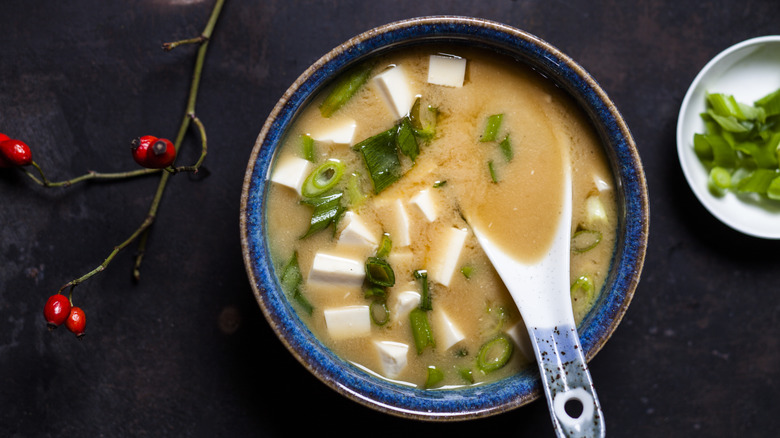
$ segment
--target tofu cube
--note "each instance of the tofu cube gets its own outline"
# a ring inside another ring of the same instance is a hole
[[[311,135],[314,140],[322,142],[329,142],[338,145],[351,146],[353,143],[357,124],[355,120],[349,119],[343,119],[339,120],[335,120],[330,122],[326,128],[319,132],[312,133]]]
[[[409,347],[407,344],[390,341],[374,341],[380,360],[380,365],[383,375],[388,378],[393,379],[398,377],[407,365],[407,358]]]
[[[278,162],[271,176],[270,180],[275,183],[291,188],[301,195],[301,188],[304,181],[311,171],[311,163],[303,158],[295,157],[286,157]]]
[[[610,183],[599,175],[594,173],[593,177],[594,183],[598,191],[601,192],[611,189],[611,187]]]
[[[444,286],[449,286],[450,282],[455,271],[468,234],[468,229],[447,228],[439,237],[436,241],[436,247],[432,250],[430,264],[429,274],[434,281]]]
[[[393,204],[393,209],[392,214],[390,217],[391,220],[390,233],[393,240],[393,246],[400,248],[407,247],[411,244],[410,231],[410,221],[406,209],[402,200],[398,198]]]
[[[348,306],[336,308],[328,308],[323,311],[328,332],[331,337],[337,340],[362,337],[370,335],[371,323],[369,306],[362,306]]]
[[[346,286],[361,287],[364,280],[365,274],[365,268],[364,261],[319,252],[315,255],[312,266],[307,280],[313,284],[317,283],[338,286]]]
[[[515,342],[524,357],[528,360],[533,360],[535,356],[529,335],[525,325],[523,322],[518,322],[504,332]]]
[[[412,310],[420,305],[421,299],[421,295],[415,291],[404,291],[394,295],[396,299],[391,315],[395,321],[405,321],[411,311]]]
[[[343,216],[341,220],[343,227],[339,235],[338,244],[355,247],[363,247],[370,250],[375,250],[378,246],[377,233],[371,231],[365,222],[357,214],[352,211],[347,211]]]
[[[418,207],[418,208],[429,222],[432,222],[436,220],[438,216],[438,210],[435,196],[430,189],[424,189],[410,199],[410,203]]]
[[[391,113],[396,119],[400,119],[408,114],[415,100],[416,96],[411,90],[410,83],[402,67],[400,66],[395,66],[375,76],[373,81],[379,92],[386,102]]]
[[[594,195],[586,198],[586,221],[590,226],[599,222],[607,222],[607,216],[606,211],[598,195]]]
[[[440,348],[445,351],[449,349],[466,337],[441,308],[437,308],[434,312],[434,325],[433,330],[436,335],[436,342],[437,348]]]
[[[467,59],[454,56],[431,55],[429,60],[428,77],[427,81],[432,84],[459,88],[463,86],[465,76]]]

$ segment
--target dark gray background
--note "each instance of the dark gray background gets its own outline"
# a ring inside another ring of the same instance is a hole
[[[305,371],[282,346],[262,317],[246,278],[240,249],[238,221],[241,185],[250,150],[266,116],[282,93],[309,64],[341,42],[376,25],[413,16],[447,13],[492,18],[536,34],[576,59],[601,83],[623,114],[634,135],[647,172],[651,201],[650,243],[641,283],[622,324],[591,365],[611,437],[774,436],[780,428],[777,404],[780,382],[778,268],[780,243],[742,236],[716,221],[698,203],[684,181],[675,152],[675,121],[683,95],[699,69],[718,52],[746,38],[777,33],[780,4],[777,0],[628,2],[624,1],[258,1],[228,0],[215,33],[203,75],[198,112],[209,134],[208,178],[198,182],[182,174],[172,179],[152,232],[140,284],[130,281],[133,246],[119,255],[106,271],[76,289],[76,302],[87,311],[88,335],[80,342],[64,329],[48,333],[41,314],[44,301],[65,282],[92,269],[142,222],[157,182],[156,177],[47,190],[34,186],[21,172],[0,170],[0,435],[15,437],[80,436],[303,436],[330,433],[367,437],[428,436],[472,437],[490,434],[531,437],[553,435],[544,401],[487,419],[455,424],[418,423],[380,414],[339,396]],[[197,35],[204,25],[212,4],[209,0],[59,1],[3,0],[0,4],[0,132],[26,140],[52,179],[64,179],[90,170],[117,171],[135,168],[127,148],[131,138],[148,133],[174,138],[185,103],[194,46],[163,53],[161,42]],[[182,152],[183,161],[194,161],[198,146],[191,135]]]

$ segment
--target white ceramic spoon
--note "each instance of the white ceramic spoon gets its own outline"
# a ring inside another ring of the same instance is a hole
[[[568,167],[565,172],[565,190],[563,206],[553,242],[547,254],[536,264],[524,264],[510,257],[484,233],[472,225],[472,229],[480,244],[511,294],[522,316],[529,333],[539,368],[555,431],[558,437],[605,437],[605,428],[603,414],[586,363],[574,320],[570,297],[569,273],[572,207],[571,171]],[[580,412],[568,414],[567,409]]]

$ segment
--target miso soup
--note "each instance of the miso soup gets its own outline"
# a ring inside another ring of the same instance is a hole
[[[584,115],[567,94],[525,64],[492,52],[460,46],[424,45],[390,51],[352,68],[314,99],[296,118],[275,158],[267,201],[267,233],[275,267],[289,301],[314,334],[340,357],[371,373],[402,384],[431,389],[459,387],[494,381],[535,365],[523,321],[506,288],[478,244],[467,220],[474,212],[502,231],[504,245],[517,258],[530,261],[541,256],[551,241],[551,226],[558,216],[562,194],[561,170],[571,162],[573,185],[571,280],[575,321],[579,322],[594,303],[608,273],[615,244],[616,214],[614,183],[600,141]]]

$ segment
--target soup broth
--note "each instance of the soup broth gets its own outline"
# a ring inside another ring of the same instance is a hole
[[[373,59],[366,69],[368,78],[345,104],[324,118],[321,106],[331,91],[327,88],[298,115],[275,159],[267,201],[267,234],[274,263],[293,305],[315,335],[339,356],[373,374],[402,384],[427,388],[445,388],[484,383],[511,375],[532,364],[533,356],[522,319],[502,281],[479,246],[467,221],[489,228],[511,254],[524,262],[540,258],[549,246],[563,196],[562,178],[564,166],[571,164],[573,195],[571,278],[574,315],[578,324],[594,303],[609,270],[615,243],[616,215],[614,183],[597,135],[571,98],[528,66],[495,53],[467,47],[426,45],[389,52]],[[372,142],[381,145],[386,156],[388,143],[397,145],[389,153],[391,164],[377,171],[370,166]],[[321,172],[307,183],[329,189],[308,197],[305,178],[317,169]],[[419,152],[405,150],[410,132]],[[415,326],[423,320],[428,324],[415,340]],[[389,172],[398,177],[385,186],[382,180]],[[392,271],[393,285],[387,277],[387,265]],[[315,222],[324,229],[311,231]]]

